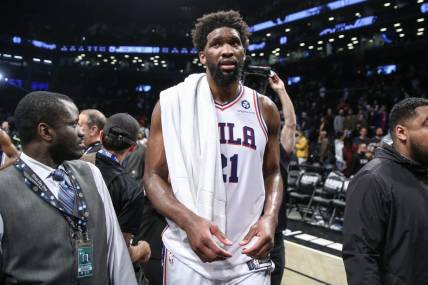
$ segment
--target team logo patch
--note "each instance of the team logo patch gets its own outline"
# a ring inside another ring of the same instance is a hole
[[[250,104],[247,100],[243,100],[241,103],[241,106],[245,109],[249,109],[250,108]]]

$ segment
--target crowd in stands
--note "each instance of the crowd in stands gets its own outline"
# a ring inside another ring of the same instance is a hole
[[[297,134],[295,155],[300,163],[318,163],[322,166],[333,165],[349,177],[356,173],[359,169],[373,157],[375,148],[380,146],[383,138],[388,135],[388,128],[389,110],[397,102],[404,98],[412,96],[426,98],[428,87],[423,78],[427,78],[427,73],[417,65],[404,65],[401,70],[394,74],[365,76],[361,78],[356,78],[352,81],[347,81],[345,76],[340,76],[340,72],[345,72],[341,68],[329,75],[329,81],[323,80],[316,80],[289,87],[288,91],[291,95],[296,110],[298,130]]]

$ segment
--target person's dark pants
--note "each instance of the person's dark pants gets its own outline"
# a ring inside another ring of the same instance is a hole
[[[143,270],[146,277],[150,282],[150,285],[163,285],[163,270],[161,262],[161,259],[151,258],[150,259],[150,260],[146,263],[142,265]]]
[[[271,258],[275,265],[275,269],[274,270],[271,274],[271,285],[280,285],[284,271],[285,265],[285,252],[283,235],[282,235],[281,231],[279,231],[275,233],[275,237],[274,246],[270,254]]]

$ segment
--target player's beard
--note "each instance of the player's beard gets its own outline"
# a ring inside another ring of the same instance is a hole
[[[215,82],[219,85],[223,86],[227,86],[233,83],[238,81],[241,77],[242,70],[243,66],[243,62],[237,62],[235,69],[230,72],[226,72],[222,71],[221,66],[220,64],[215,64],[211,62],[207,62],[207,67],[209,71]]]

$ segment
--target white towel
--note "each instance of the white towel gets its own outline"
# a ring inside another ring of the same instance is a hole
[[[188,208],[197,214],[215,223],[224,234],[226,227],[226,194],[223,180],[217,118],[214,103],[207,79],[205,74],[192,74],[179,84],[161,92],[160,97],[162,128],[167,162],[173,191],[176,198]]]

